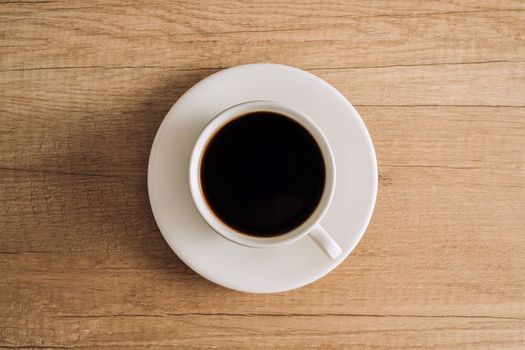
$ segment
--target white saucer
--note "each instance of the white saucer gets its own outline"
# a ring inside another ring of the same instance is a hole
[[[159,128],[151,150],[148,173],[148,184],[151,206],[157,223],[165,239],[176,254],[192,269],[209,280],[225,287],[241,291],[263,293],[286,291],[306,285],[324,276],[342,262],[359,242],[370,220],[375,202],[377,189],[377,165],[373,145],[365,125],[349,101],[331,85],[310,73],[288,66],[272,64],[251,64],[230,68],[216,73],[199,82],[184,94],[170,110]],[[302,111],[316,122],[328,139],[335,157],[337,180],[335,194],[331,205],[322,222],[323,226],[339,244],[344,252],[334,261],[308,236],[286,246],[269,249],[248,248],[228,241],[212,230],[201,217],[194,205],[189,188],[188,171],[190,154],[193,146],[204,126],[217,114],[230,106],[249,100],[271,100],[281,102]]]

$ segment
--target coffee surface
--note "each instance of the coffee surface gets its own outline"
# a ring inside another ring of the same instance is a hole
[[[218,130],[208,143],[202,157],[200,177],[203,193],[209,207],[220,220],[237,231],[253,236],[268,237],[283,234],[297,227],[305,221],[317,207],[323,192],[325,181],[325,170],[323,158],[317,142],[305,128],[290,118],[277,113],[261,111],[251,113],[238,117]]]

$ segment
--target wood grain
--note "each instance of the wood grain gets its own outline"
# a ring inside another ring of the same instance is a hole
[[[103,317],[65,317],[22,320],[9,335],[8,340],[15,341],[26,339],[26,347],[55,349],[72,348],[125,348],[136,349],[151,348],[155,349],[176,348],[193,349],[225,347],[232,349],[260,348],[264,349],[279,348],[304,348],[306,343],[309,348],[332,349],[344,349],[356,347],[361,349],[426,348],[452,349],[483,348],[523,349],[523,320],[479,318],[445,318],[395,317],[304,316],[300,315],[277,316],[267,315],[207,315],[117,316]],[[43,339],[51,337],[60,341],[37,341],[33,339]]]
[[[0,316],[0,348],[213,348],[428,349],[525,349],[525,27],[524,1],[436,1],[271,2],[213,1],[198,4],[190,1],[139,1],[132,4],[119,1],[0,1]],[[380,183],[377,206],[366,236],[348,259],[330,275],[302,289],[271,295],[255,295],[230,291],[204,280],[179,261],[163,240],[150,213],[145,177],[149,151],[157,126],[176,99],[197,81],[226,66],[261,61],[288,63],[309,70],[333,84],[356,105],[372,135],[379,161]]]

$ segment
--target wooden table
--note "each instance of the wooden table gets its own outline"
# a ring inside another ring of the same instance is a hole
[[[0,349],[32,348],[210,348],[239,349],[265,348],[446,349],[525,349],[525,2],[521,0],[462,1],[355,1],[351,2],[249,1],[18,1],[2,0],[0,10]],[[377,149],[380,178],[377,206],[369,229],[352,255],[330,275],[302,289],[271,295],[244,294],[219,287],[196,275],[173,254],[161,236],[150,211],[146,185],[148,155],[157,127],[172,104],[194,83],[220,69],[249,62],[277,62],[301,67],[327,80],[352,101],[365,120]]]

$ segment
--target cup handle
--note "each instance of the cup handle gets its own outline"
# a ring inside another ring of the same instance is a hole
[[[335,259],[340,255],[342,251],[340,247],[330,235],[324,229],[319,223],[309,233],[309,235],[327,254],[330,258]]]

